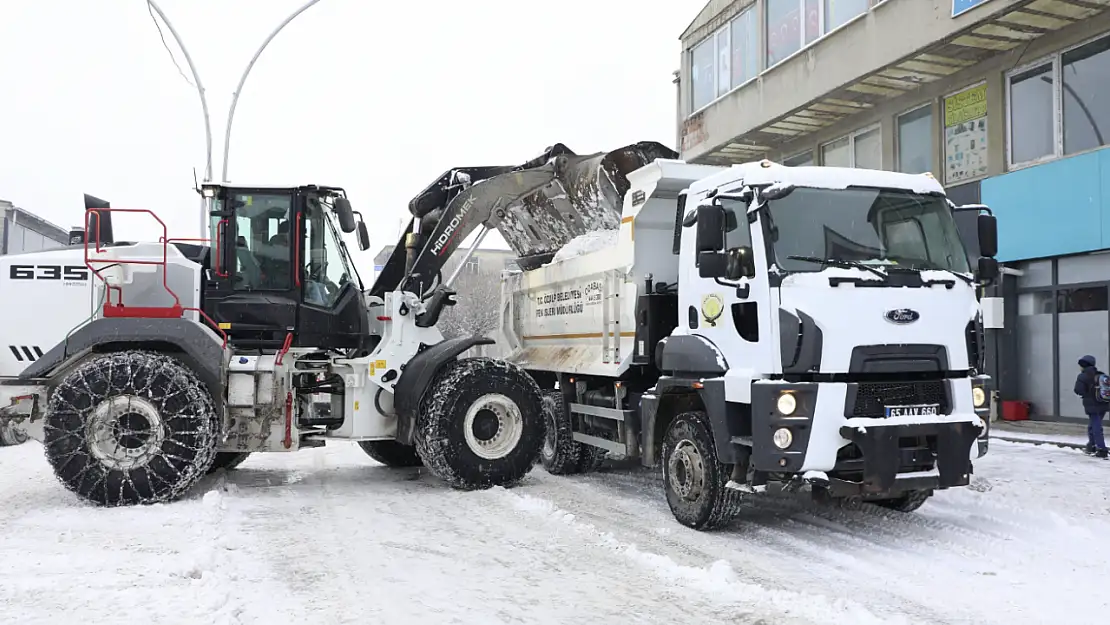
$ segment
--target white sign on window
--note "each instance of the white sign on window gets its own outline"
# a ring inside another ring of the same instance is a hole
[[[945,182],[950,184],[984,176],[988,173],[988,151],[986,85],[982,84],[965,90],[944,99],[945,153]]]

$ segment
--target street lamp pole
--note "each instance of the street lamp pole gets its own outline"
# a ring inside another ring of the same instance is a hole
[[[251,70],[261,54],[268,45],[285,26],[310,7],[316,4],[320,0],[310,0],[291,14],[272,31],[257,50],[245,69],[233,94],[229,109],[225,130],[225,137],[223,153],[222,175],[221,179],[224,183],[228,181],[228,169],[231,133],[233,120],[237,102],[246,80]]]
[[[181,50],[191,73],[198,93],[202,109],[206,142],[206,166],[204,180],[206,182],[210,181],[213,172],[212,157],[212,136],[209,111],[204,87],[191,57],[180,36],[170,21],[155,0],[147,0],[149,7],[154,10],[165,24]],[[207,213],[205,200],[201,199],[200,232],[202,239],[207,229]]]

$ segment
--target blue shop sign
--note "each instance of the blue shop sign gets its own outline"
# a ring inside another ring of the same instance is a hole
[[[952,17],[956,17],[990,0],[953,0]]]

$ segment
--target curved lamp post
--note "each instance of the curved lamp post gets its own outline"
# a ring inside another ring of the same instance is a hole
[[[310,0],[291,14],[270,33],[255,53],[245,69],[233,94],[228,113],[225,131],[225,137],[221,181],[228,182],[227,177],[231,134],[233,119],[238,99],[248,75],[261,54],[271,41],[286,25],[310,7],[316,4],[320,0]]]

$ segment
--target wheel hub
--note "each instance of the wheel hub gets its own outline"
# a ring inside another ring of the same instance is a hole
[[[161,447],[166,437],[164,422],[157,408],[146,399],[131,395],[119,395],[104,401],[97,405],[87,424],[89,447],[93,456],[110,469],[124,471],[144,466],[161,453]]]
[[[705,468],[702,456],[692,441],[683,440],[675,448],[669,459],[668,465],[669,483],[672,490],[682,498],[691,501],[697,499],[704,489],[705,479]]]
[[[467,444],[471,451],[483,459],[492,460],[501,458],[509,454],[519,444],[523,431],[523,420],[520,410],[514,401],[503,395],[494,393],[481,396],[473,403],[466,414],[464,421],[464,433]]]

